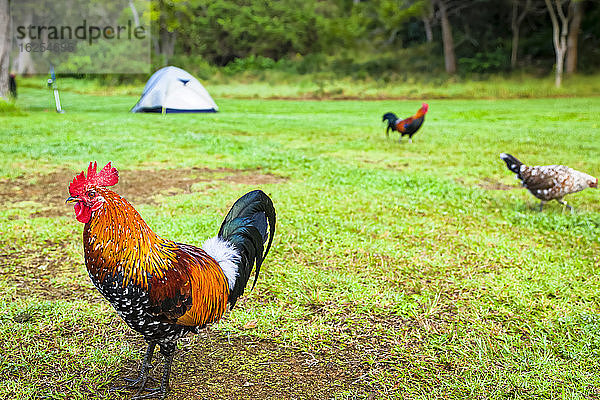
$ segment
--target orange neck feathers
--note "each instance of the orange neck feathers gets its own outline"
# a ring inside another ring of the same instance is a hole
[[[422,107],[418,110],[414,117],[415,119],[418,118],[425,116],[428,111],[428,105],[424,103]]]
[[[106,201],[91,220],[85,224],[83,236],[86,265],[90,274],[101,281],[108,275],[112,276],[123,275],[123,286],[133,283],[144,288],[148,287],[148,274],[162,278],[167,270],[176,262],[176,243],[162,238],[151,230],[136,210],[123,198],[116,193],[106,188],[98,188],[98,192],[103,196]]]

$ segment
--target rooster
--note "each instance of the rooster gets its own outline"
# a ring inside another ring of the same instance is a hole
[[[424,102],[416,114],[411,117],[401,120],[397,116],[396,114],[390,112],[383,115],[382,122],[387,120],[388,124],[386,131],[386,137],[389,137],[389,130],[397,131],[402,134],[399,139],[400,142],[403,136],[408,135],[409,137],[409,143],[412,143],[412,137],[421,127],[424,121],[425,116],[428,111],[428,104]]]
[[[70,197],[66,200],[66,204],[74,204],[76,219],[83,224],[83,240],[85,263],[92,282],[130,328],[142,334],[148,345],[137,379],[128,381],[127,388],[137,389],[134,399],[165,398],[169,388],[169,377],[177,340],[189,332],[195,332],[222,317],[228,307],[232,308],[243,293],[255,263],[254,286],[262,264],[270,249],[275,231],[276,215],[272,200],[261,190],[249,192],[236,201],[224,220],[217,235],[203,243],[202,248],[165,239],[154,233],[128,201],[108,188],[118,183],[118,171],[108,163],[99,173],[96,162],[89,164],[87,176],[82,172],[74,178],[69,187]],[[149,375],[150,363],[157,344],[165,359],[160,387],[149,389],[145,388]],[[144,389],[150,393],[138,396]]]
[[[567,207],[572,212],[573,208],[563,200],[563,196],[581,191],[589,187],[594,188],[598,188],[598,179],[585,173],[573,169],[563,165],[531,166],[527,166],[510,154],[503,153],[499,155],[506,164],[509,170],[516,174],[516,177],[522,181],[523,186],[529,190],[535,197],[541,200],[540,207],[541,212],[545,203],[549,201],[554,200]]]

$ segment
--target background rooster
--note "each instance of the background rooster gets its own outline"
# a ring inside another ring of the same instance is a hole
[[[217,236],[207,240],[201,248],[161,238],[149,228],[140,215],[125,199],[107,188],[118,183],[118,171],[108,163],[98,174],[95,162],[89,164],[87,176],[83,172],[74,178],[69,187],[70,196],[66,203],[73,203],[77,221],[84,223],[83,236],[85,263],[92,282],[130,327],[143,335],[148,347],[137,379],[129,381],[128,387],[137,388],[136,397],[143,389],[150,392],[136,399],[159,397],[164,399],[169,389],[169,376],[177,339],[220,319],[228,306],[233,307],[236,301],[243,293],[254,265],[256,263],[255,282],[263,261],[270,249],[275,229],[276,215],[271,199],[262,191],[256,190],[248,193],[235,202],[222,224]],[[160,388],[145,389],[152,357],[157,343],[165,358],[165,362]]]
[[[569,194],[581,191],[589,187],[594,188],[598,188],[598,179],[587,174],[573,169],[563,165],[529,166],[525,165],[512,155],[503,152],[500,156],[505,162],[509,170],[516,174],[518,179],[522,181],[523,186],[529,190],[535,197],[541,200],[540,207],[540,211],[543,211],[543,206],[547,201],[556,200],[567,207],[572,211],[572,207],[563,200],[563,197]]]
[[[386,137],[389,137],[390,128],[393,131],[397,131],[402,134],[399,139],[400,142],[403,136],[408,135],[409,137],[409,143],[412,143],[412,136],[419,130],[423,123],[425,116],[428,111],[428,104],[424,102],[416,114],[411,117],[401,120],[397,116],[396,114],[390,112],[383,115],[382,122],[387,120],[388,124],[386,131]]]

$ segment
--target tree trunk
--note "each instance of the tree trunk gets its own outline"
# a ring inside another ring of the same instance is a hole
[[[13,58],[12,63],[11,70],[19,75],[26,75],[35,74],[36,72],[31,52],[23,51],[18,51],[18,52],[15,58]],[[23,25],[28,26],[32,25],[33,21],[33,9],[23,20]],[[24,46],[31,40],[27,37],[21,39],[16,38],[16,45],[19,50],[20,46]]]
[[[555,81],[555,85],[557,88],[561,87],[562,83],[563,70],[565,69],[563,68],[564,62],[564,52],[565,51],[561,50],[556,52],[556,64]]]
[[[515,68],[517,64],[518,51],[519,39],[519,28],[518,26],[513,29],[512,47],[511,54],[511,69],[515,69]]]
[[[433,42],[433,34],[432,30],[431,21],[428,16],[423,16],[422,19],[424,26],[426,37],[427,42],[429,43]]]
[[[434,15],[433,3],[432,2],[428,2],[427,7],[427,11],[421,17],[424,24],[424,26],[426,37],[427,42],[429,43],[433,42],[433,37],[432,22]]]
[[[10,17],[9,0],[0,0],[0,97],[8,100],[9,90],[9,57],[11,40],[10,31]]]
[[[566,67],[565,72],[569,75],[575,73],[577,68],[578,48],[577,50],[578,40],[584,8],[584,0],[580,1],[576,1],[572,2],[570,11],[573,16],[567,39],[567,44]]]
[[[140,26],[140,23],[139,14],[133,2],[133,0],[129,0],[129,6],[131,10],[133,16],[135,27]]]
[[[158,54],[162,59],[164,65],[168,64],[169,60],[174,54],[174,50],[176,41],[177,33],[176,31],[170,33],[167,27],[167,18],[165,15],[166,6],[161,2],[159,2],[159,5],[161,12],[159,19],[158,30],[158,48],[159,52]]]
[[[442,32],[443,49],[444,49],[445,66],[446,72],[450,74],[456,74],[456,59],[454,49],[454,45],[451,26],[449,20],[445,0],[437,0],[436,2],[440,11],[440,15]]]
[[[551,2],[551,0],[545,0],[546,5],[552,22],[553,30],[553,40],[556,57],[555,86],[560,87],[562,83],[564,60],[567,47],[567,38],[570,15],[565,15],[562,6],[562,0],[554,0],[556,7],[556,12],[554,6]],[[560,25],[557,16],[557,14],[560,19]]]
[[[513,36],[512,38],[511,61],[511,69],[515,68],[517,64],[518,53],[519,39],[520,26],[523,20],[527,14],[531,4],[531,0],[527,0],[523,10],[520,15],[518,12],[519,0],[513,0],[512,14],[511,23],[511,28]]]
[[[168,64],[169,60],[174,54],[175,43],[176,43],[177,32],[170,32],[165,28],[161,27],[160,34],[160,42],[161,54],[164,59],[165,64]]]
[[[23,51],[24,52],[18,51],[16,58],[13,59],[11,70],[18,75],[32,75],[36,74],[36,70],[34,62],[32,56],[31,52]],[[17,45],[26,43],[22,40],[17,40]]]

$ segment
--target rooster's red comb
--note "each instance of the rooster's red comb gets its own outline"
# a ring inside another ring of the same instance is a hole
[[[83,171],[75,177],[69,187],[70,196],[76,196],[81,194],[85,191],[84,187],[90,185],[95,186],[102,186],[107,187],[115,185],[118,181],[118,173],[117,169],[112,167],[110,162],[99,172],[97,172],[97,163],[94,161],[89,163],[87,177],[85,175]]]

